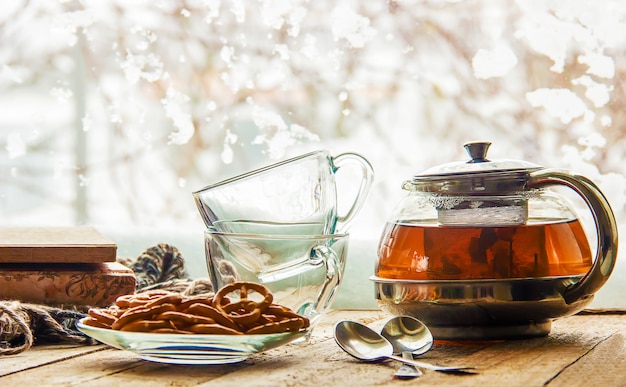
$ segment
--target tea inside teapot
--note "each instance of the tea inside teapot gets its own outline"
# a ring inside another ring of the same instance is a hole
[[[386,224],[379,250],[379,258],[376,275],[383,278],[394,279],[428,280],[487,279],[537,277],[583,275],[588,272],[592,264],[591,250],[582,226],[578,218],[559,222],[526,224],[514,226],[495,227],[487,226],[447,226],[397,222]]]

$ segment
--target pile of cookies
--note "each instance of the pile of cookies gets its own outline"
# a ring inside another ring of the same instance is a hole
[[[309,319],[298,314],[286,307],[273,303],[273,294],[262,284],[240,281],[224,286],[212,297],[197,297],[183,298],[180,294],[157,290],[118,297],[114,304],[107,308],[93,308],[88,311],[89,316],[82,321],[86,325],[101,328],[125,331],[159,333],[236,335],[296,332],[309,327]],[[255,295],[256,302],[249,296]]]

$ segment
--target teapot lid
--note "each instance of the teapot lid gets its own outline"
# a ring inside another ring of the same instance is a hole
[[[415,175],[412,180],[404,182],[403,189],[415,191],[469,194],[501,194],[507,192],[517,192],[527,190],[526,185],[528,173],[544,167],[525,161],[509,159],[496,160],[494,161],[487,159],[487,152],[491,144],[490,142],[472,142],[463,144],[471,159],[467,161],[453,162],[427,169]]]

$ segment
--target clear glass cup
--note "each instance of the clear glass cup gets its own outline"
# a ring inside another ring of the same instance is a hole
[[[319,150],[264,167],[208,186],[192,194],[205,225],[225,232],[266,234],[299,235],[333,234],[338,230],[345,233],[354,217],[362,207],[373,182],[373,169],[367,160],[361,156],[353,153],[345,153],[332,157],[327,150]],[[355,171],[360,174],[360,184],[349,210],[344,214],[338,214],[336,172],[345,166],[349,166],[351,171]]]
[[[263,284],[274,294],[274,303],[285,306],[310,319],[311,325],[307,338],[320,317],[330,308],[341,282],[346,263],[349,234],[319,235],[273,235],[225,233],[210,226],[205,232],[205,249],[209,276],[216,290],[234,281],[245,281]]]

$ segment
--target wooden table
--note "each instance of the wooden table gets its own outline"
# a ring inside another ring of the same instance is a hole
[[[462,364],[478,366],[480,373],[472,375],[452,375],[425,370],[422,378],[410,380],[397,380],[392,376],[399,363],[392,361],[371,364],[358,361],[345,353],[337,346],[332,336],[334,323],[343,319],[357,320],[374,327],[380,327],[387,316],[379,311],[333,311],[327,315],[314,332],[311,342],[306,345],[293,344],[255,355],[241,363],[226,365],[195,366],[154,363],[139,359],[134,354],[104,346],[48,345],[34,347],[24,353],[0,358],[0,386],[63,386],[67,385],[112,386],[281,386],[353,386],[418,384],[422,386],[626,386],[626,314],[621,311],[589,311],[555,321],[550,335],[544,338],[506,341],[471,342],[436,342],[433,349],[421,359],[444,364]]]

